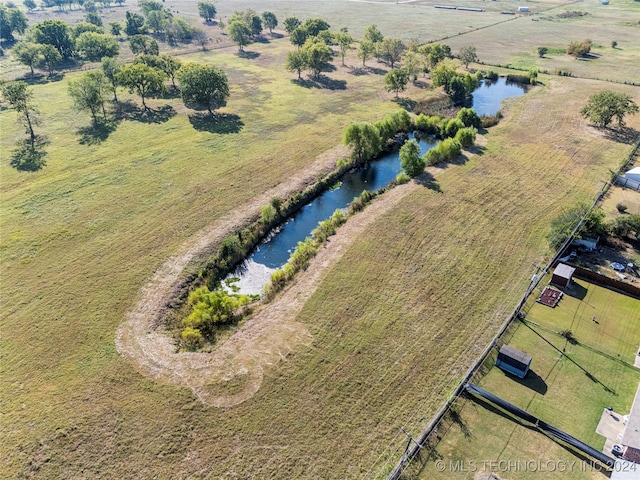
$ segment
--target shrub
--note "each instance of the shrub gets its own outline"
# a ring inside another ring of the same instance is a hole
[[[203,342],[203,338],[201,333],[199,329],[195,329],[190,327],[186,327],[181,333],[181,337],[182,345],[185,350],[192,351],[196,351],[202,346]]]
[[[461,144],[464,149],[470,146],[475,142],[477,131],[474,127],[466,127],[459,130],[456,134],[455,139]]]
[[[426,165],[434,165],[438,163],[448,161],[453,159],[461,153],[462,147],[458,140],[451,138],[447,138],[426,153],[423,157],[425,161]]]
[[[465,127],[465,125],[459,118],[455,118],[449,120],[446,125],[444,132],[444,136],[451,138],[456,136],[457,132],[461,129]]]
[[[318,248],[312,238],[308,237],[303,241],[298,243],[296,248],[290,257],[288,264],[292,267],[295,272],[305,270],[308,266],[310,261],[316,253]]]
[[[277,210],[272,204],[268,204],[261,207],[261,211],[260,216],[262,222],[266,225],[270,225],[277,217]]]
[[[617,203],[616,208],[617,209],[619,213],[625,213],[628,208],[626,205],[621,203]]]
[[[480,128],[482,120],[474,109],[464,107],[457,113],[457,118],[461,120],[465,127],[471,127]]]
[[[406,183],[411,179],[406,173],[402,172],[400,172],[395,178],[395,180],[396,184],[400,185]]]
[[[527,85],[531,83],[531,76],[529,75],[521,75],[509,74],[506,78],[507,83],[513,83]]]
[[[442,119],[438,116],[429,116],[421,114],[416,117],[413,127],[427,134],[431,135],[435,135],[439,134],[439,125]]]
[[[485,115],[481,117],[481,124],[482,128],[488,128],[498,124],[501,117],[501,113],[499,112],[495,115]]]
[[[612,220],[607,226],[608,233],[617,238],[629,237],[629,236],[633,235],[637,238],[640,233],[640,215],[635,214],[629,215],[620,216]]]
[[[492,70],[488,70],[488,71],[484,73],[484,78],[490,81],[495,81],[499,78],[498,73]]]

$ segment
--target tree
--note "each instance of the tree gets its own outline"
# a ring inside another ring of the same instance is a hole
[[[317,79],[319,76],[323,69],[326,68],[331,61],[333,57],[331,48],[321,41],[315,38],[309,38],[301,48],[301,52],[305,55],[306,63],[306,67]]]
[[[273,29],[277,27],[278,23],[277,17],[274,13],[269,11],[266,11],[262,13],[262,21],[267,30],[268,28],[271,35],[273,33]]]
[[[109,22],[110,32],[113,36],[119,37],[121,35],[122,27],[121,23],[116,21],[111,21],[113,22]]]
[[[135,35],[130,38],[130,48],[134,55],[141,54],[159,55],[159,47],[155,39],[150,38],[144,35]]]
[[[293,30],[290,34],[290,42],[299,48],[305,43],[309,36],[307,31],[301,26]]]
[[[342,60],[342,66],[345,66],[344,60],[346,53],[349,49],[352,49],[352,45],[354,41],[353,37],[352,37],[346,32],[341,32],[336,35],[336,39],[340,47],[340,51]]]
[[[58,51],[54,46],[50,45],[43,45],[39,48],[42,55],[42,63],[48,71],[49,76],[52,77],[54,74],[54,68],[62,61],[62,57]]]
[[[422,63],[418,54],[414,51],[407,51],[402,58],[402,62],[403,68],[407,73],[410,81],[414,83],[417,81],[418,75],[422,69],[420,64]]]
[[[567,50],[567,54],[574,56],[577,60],[578,57],[583,57],[587,56],[590,52],[592,45],[592,40],[588,39],[582,42],[576,41],[571,42]]]
[[[303,26],[309,36],[314,37],[318,35],[321,31],[330,29],[330,25],[325,21],[319,18],[310,19],[306,20]]]
[[[71,29],[67,23],[61,20],[46,20],[35,25],[31,30],[35,43],[46,44],[54,46],[63,58],[69,58],[73,55],[74,43],[71,33]]]
[[[102,57],[116,57],[119,52],[119,44],[117,40],[111,36],[90,32],[84,32],[76,40],[76,52],[84,59],[91,62],[101,61]]]
[[[3,84],[1,88],[2,94],[5,100],[9,105],[13,109],[18,113],[26,128],[29,135],[30,146],[34,149],[37,138],[32,125],[37,124],[37,111],[32,102],[33,94],[24,81],[13,81]]]
[[[448,58],[452,58],[451,49],[448,45],[444,44],[434,43],[435,44],[426,45],[419,48],[420,53],[424,55],[428,65],[431,70],[439,63]]]
[[[431,74],[432,83],[434,87],[445,86],[449,84],[451,80],[456,74],[458,64],[451,60],[444,60],[440,62],[432,69]]]
[[[244,47],[254,42],[251,40],[252,33],[251,28],[241,19],[234,18],[229,21],[228,29],[229,35],[233,43],[239,46],[238,47],[240,52],[244,51]]]
[[[142,11],[145,17],[152,11],[163,11],[163,6],[160,1],[152,0],[138,0],[138,4]]]
[[[206,51],[206,46],[209,42],[210,39],[204,30],[200,28],[193,28],[192,32],[193,34],[193,40],[201,46],[202,51]]]
[[[298,76],[298,79],[301,79],[301,73],[306,67],[306,57],[305,53],[300,50],[296,50],[294,51],[288,52],[286,60],[286,67],[287,71],[293,72],[297,72]]]
[[[82,21],[75,24],[71,29],[73,38],[76,39],[83,33],[88,32],[103,34],[104,30],[103,28],[91,23]]]
[[[168,15],[164,11],[152,10],[148,12],[145,18],[145,25],[154,33],[158,34],[164,31]]]
[[[176,74],[182,66],[182,63],[179,59],[168,54],[163,54],[159,56],[161,61],[160,65],[160,69],[164,72],[171,81],[174,88],[177,88],[175,82]]]
[[[366,66],[366,60],[367,60],[373,57],[376,51],[375,45],[371,41],[367,40],[364,40],[360,42],[358,50],[358,57],[363,60],[363,66]]]
[[[409,80],[409,75],[405,70],[401,69],[394,69],[385,75],[385,87],[388,92],[394,91],[396,94],[397,99],[400,91],[404,91]]]
[[[548,48],[546,47],[538,47],[537,50],[538,55],[541,59],[542,58],[548,53]]]
[[[30,71],[32,78],[34,75],[34,66],[38,65],[42,57],[41,56],[40,46],[38,44],[27,42],[19,42],[11,51],[11,55],[15,57],[20,63],[29,67],[31,72]]]
[[[114,102],[118,103],[117,94],[117,87],[119,86],[118,75],[122,68],[122,64],[113,58],[106,57],[102,59],[101,66],[102,71],[104,75],[110,86],[112,92],[114,96]]]
[[[408,176],[414,177],[422,173],[425,167],[425,160],[420,155],[420,147],[416,139],[406,140],[401,148],[399,155],[401,163],[401,167]]]
[[[384,40],[384,37],[376,25],[373,24],[365,28],[364,35],[364,40],[369,42],[373,45],[380,43]]]
[[[125,25],[125,31],[126,35],[130,37],[146,33],[145,23],[145,19],[142,15],[128,11],[127,10],[126,14]]]
[[[227,76],[223,71],[215,67],[208,65],[192,63],[187,63],[176,73],[180,88],[181,96],[185,105],[189,108],[196,110],[206,109],[212,116],[214,110],[224,107],[230,94]]]
[[[131,93],[136,92],[141,98],[144,109],[149,110],[145,102],[145,98],[157,94],[164,92],[164,83],[165,75],[162,71],[144,64],[135,64],[125,65],[117,75],[117,80],[120,85],[128,87]]]
[[[95,13],[90,12],[86,14],[85,19],[86,22],[93,24],[99,27],[102,27],[103,25],[102,19]]]
[[[199,16],[207,22],[211,22],[215,17],[217,12],[215,7],[213,3],[204,1],[202,1],[197,4],[198,8]]]
[[[458,56],[462,63],[465,67],[465,69],[468,69],[468,65],[473,62],[478,62],[478,59],[476,51],[476,47],[472,46],[463,46],[460,50]]]
[[[352,122],[345,131],[343,137],[343,143],[352,147],[352,158],[357,162],[361,162],[366,161],[376,156],[382,149],[382,144],[379,131],[375,126],[367,122]]]
[[[638,113],[639,108],[630,95],[606,90],[595,94],[590,97],[587,104],[579,111],[581,115],[600,127],[606,127],[613,121],[614,117],[618,120],[618,125],[625,126],[624,119],[625,115]]]
[[[8,41],[13,41],[14,39],[13,33],[23,34],[27,28],[29,22],[23,12],[14,6],[12,7],[0,3],[0,39],[4,39]]]
[[[75,108],[79,110],[89,110],[91,114],[94,125],[98,125],[98,119],[97,115],[102,111],[103,116],[106,120],[106,112],[104,106],[106,93],[108,89],[108,81],[102,71],[97,70],[86,73],[77,80],[68,82],[68,91],[73,100]]]
[[[457,118],[461,120],[465,127],[474,127],[477,129],[481,127],[482,122],[476,111],[471,108],[462,107],[457,114]]]
[[[612,49],[616,49],[618,44],[618,42],[614,40],[611,43],[611,47]]]
[[[400,39],[394,38],[386,38],[381,42],[379,52],[380,56],[383,60],[389,64],[393,70],[395,63],[399,61],[406,48],[404,44]]]
[[[23,2],[24,6],[28,9],[29,13],[37,7],[35,0],[24,0]]]
[[[286,32],[290,34],[297,28],[301,25],[301,21],[298,18],[294,17],[289,17],[284,20],[283,24]]]

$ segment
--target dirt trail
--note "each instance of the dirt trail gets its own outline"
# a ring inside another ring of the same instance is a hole
[[[306,326],[295,320],[307,300],[313,293],[330,268],[343,254],[349,244],[380,216],[390,210],[414,188],[424,188],[411,181],[386,193],[363,211],[349,220],[315,257],[307,270],[299,274],[293,284],[250,319],[243,323],[234,334],[210,353],[177,353],[173,340],[158,324],[161,312],[186,265],[213,244],[220,241],[241,224],[241,220],[230,215],[203,231],[181,248],[179,253],[167,260],[142,289],[139,300],[116,332],[116,346],[119,352],[136,366],[143,374],[177,385],[189,387],[203,404],[219,407],[230,407],[250,399],[260,389],[264,368],[281,360],[296,349],[311,344],[312,339]],[[295,178],[285,186],[256,198],[246,211],[254,212],[276,195],[282,197],[298,189],[317,174],[335,165],[335,160],[344,154],[344,150],[338,147],[317,158],[304,178]],[[437,174],[437,169],[429,169],[431,174]]]

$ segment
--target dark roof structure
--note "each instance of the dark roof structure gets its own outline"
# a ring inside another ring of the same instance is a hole
[[[521,378],[525,377],[530,367],[532,357],[508,345],[503,345],[500,349],[496,361],[496,366]]]

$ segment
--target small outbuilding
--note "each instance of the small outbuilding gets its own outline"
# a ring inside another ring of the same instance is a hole
[[[524,378],[529,370],[532,359],[532,357],[508,345],[503,345],[500,349],[496,362],[496,366],[507,372],[515,375],[520,378]]]
[[[553,273],[552,278],[550,283],[556,285],[560,287],[569,287],[573,275],[576,269],[560,262],[556,267]]]
[[[524,13],[529,12],[529,7],[525,7],[521,6],[522,7],[518,7],[518,12]]]

